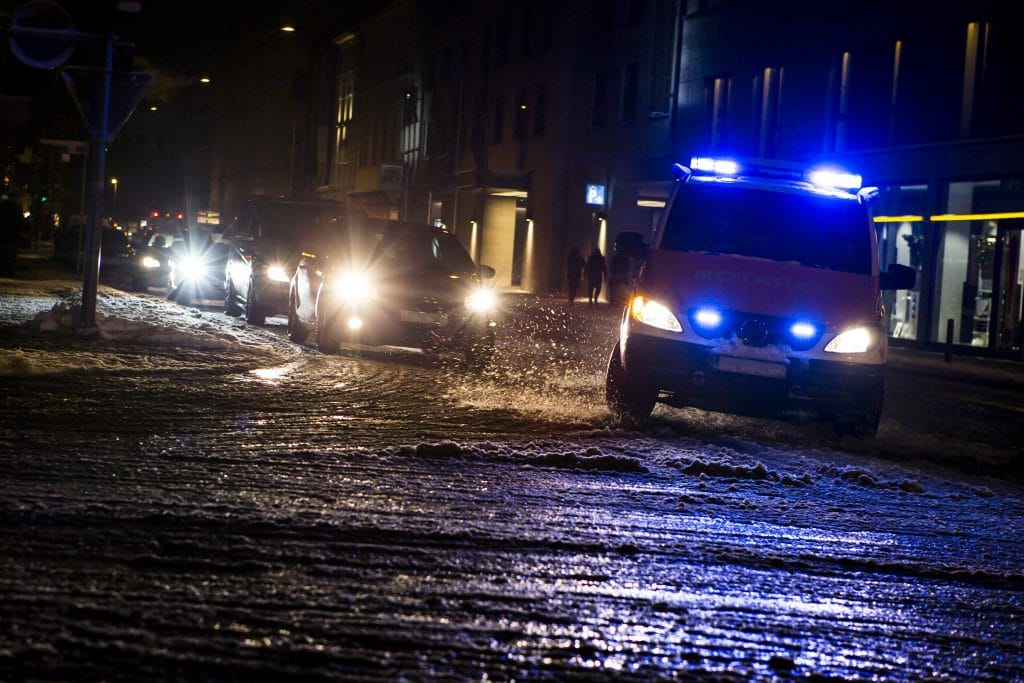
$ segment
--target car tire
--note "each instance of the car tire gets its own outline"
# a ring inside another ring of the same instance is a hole
[[[309,327],[300,321],[296,309],[294,294],[289,297],[288,326],[289,339],[296,343],[304,343],[309,337]]]
[[[255,284],[250,278],[244,309],[244,313],[246,322],[252,325],[263,325],[266,320],[266,314],[257,300]]]
[[[630,377],[622,363],[620,345],[617,343],[609,357],[606,379],[606,400],[609,408],[621,425],[628,428],[637,428],[642,427],[653,410],[656,400],[656,393],[648,387],[638,386],[637,378]]]
[[[321,352],[331,354],[336,353],[339,349],[341,340],[336,333],[332,331],[330,319],[320,311],[316,316],[315,337],[317,349]]]
[[[243,310],[238,302],[238,297],[232,281],[228,280],[226,284],[225,295],[225,314],[236,318],[242,314]]]

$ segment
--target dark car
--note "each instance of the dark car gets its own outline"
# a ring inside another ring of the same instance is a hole
[[[137,238],[130,257],[127,263],[131,291],[145,292],[151,287],[167,287],[175,242],[179,239],[173,231],[152,230],[144,237]]]
[[[218,239],[226,244],[224,292],[226,313],[235,317],[244,313],[246,321],[252,324],[262,324],[268,316],[287,314],[290,282],[301,255],[300,244],[311,234],[323,230],[332,221],[343,219],[346,209],[344,204],[331,201],[301,200],[260,196],[250,198]]]
[[[478,268],[457,238],[442,229],[414,223],[373,219],[351,219],[317,249],[305,249],[292,280],[289,301],[289,331],[292,341],[304,342],[312,332],[319,350],[334,353],[342,343],[409,346],[431,351],[452,351],[462,356],[469,364],[480,365],[489,360],[494,348],[496,297],[491,289],[481,284],[481,277],[493,277],[494,270],[486,266]]]

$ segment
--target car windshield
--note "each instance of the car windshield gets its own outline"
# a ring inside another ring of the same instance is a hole
[[[691,185],[680,187],[665,225],[660,247],[668,250],[738,255],[799,264],[805,266],[862,274],[871,273],[871,244],[867,215],[863,206],[852,200],[840,200],[829,197],[723,185]]]
[[[277,244],[296,244],[309,235],[328,231],[328,223],[341,215],[344,211],[339,207],[309,204],[290,203],[286,204],[268,204],[261,220],[261,236]]]
[[[476,270],[474,263],[460,242],[452,234],[427,232],[410,231],[401,233],[391,240],[382,242],[378,254],[378,263],[383,267],[390,270],[436,270],[448,275],[472,275]]]

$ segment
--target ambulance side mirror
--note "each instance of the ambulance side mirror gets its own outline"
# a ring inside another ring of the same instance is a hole
[[[890,264],[885,272],[880,274],[880,288],[883,290],[891,290],[912,289],[916,281],[916,271],[912,268],[904,265],[894,264]]]

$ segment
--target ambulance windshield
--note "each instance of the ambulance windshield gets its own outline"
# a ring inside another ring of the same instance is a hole
[[[871,228],[865,208],[857,201],[817,195],[738,186],[700,183],[682,186],[671,207],[660,245],[661,249],[719,254],[730,254],[795,263],[805,266],[862,274],[871,273]]]

